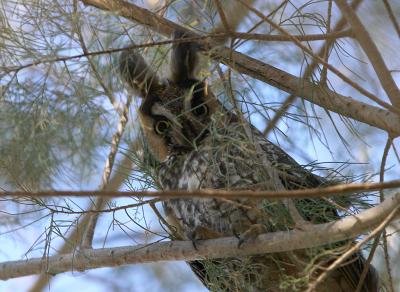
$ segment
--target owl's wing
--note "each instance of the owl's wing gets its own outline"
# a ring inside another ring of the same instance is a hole
[[[330,184],[327,180],[322,177],[316,175],[306,169],[302,166],[298,164],[295,160],[279,147],[267,140],[260,136],[260,145],[262,149],[265,153],[268,160],[274,168],[278,169],[279,176],[284,187],[289,190],[305,188],[314,188],[319,187],[322,185]]]
[[[314,188],[336,184],[336,183],[314,174],[298,164],[296,161],[280,148],[269,141],[265,140],[260,145],[265,152],[269,161],[279,169],[281,182],[287,189]],[[361,253],[357,253],[347,260],[349,263],[341,267],[336,270],[336,275],[333,275],[338,283],[346,282],[345,286],[352,291],[356,289],[365,265],[365,261]],[[370,266],[362,287],[362,292],[378,291],[379,285],[379,278],[375,269],[371,266]],[[324,211],[323,218],[330,218],[322,221],[328,221],[341,218],[336,209],[333,205],[327,205]],[[315,199],[302,199],[305,206],[307,206],[307,202],[315,204]],[[306,219],[310,220],[309,216],[305,215]],[[326,216],[328,211],[330,213],[329,217]],[[326,205],[326,201],[322,202]]]
[[[261,133],[253,129],[255,136],[266,156],[268,163],[278,171],[278,175],[284,187],[289,190],[311,188],[315,188],[335,184],[333,182],[314,174],[299,164],[279,147],[262,137]],[[330,275],[329,279],[323,286],[326,291],[351,292],[355,290],[365,265],[365,262],[360,252],[350,258],[346,264],[336,270]],[[294,200],[300,212],[304,219],[316,223],[323,223],[339,219],[340,216],[335,206],[320,198],[308,198],[304,199]],[[230,285],[222,280],[210,279],[207,273],[210,264],[222,265],[217,259],[210,261],[194,261],[189,263],[192,269],[206,287],[212,290],[216,289],[215,281],[218,282],[218,290],[225,290],[229,291],[229,287],[223,285]],[[370,267],[363,285],[362,292],[373,291],[378,291],[378,280],[377,275],[374,269]],[[241,270],[233,265],[233,267],[226,267],[226,272]],[[254,257],[254,260],[260,259],[267,258],[260,255]],[[328,266],[334,259],[324,264]],[[260,180],[254,179],[255,183]],[[272,283],[268,283],[265,285],[272,285]],[[239,164],[235,165],[238,169]],[[270,279],[275,276],[271,275]],[[298,271],[295,271],[296,275]]]

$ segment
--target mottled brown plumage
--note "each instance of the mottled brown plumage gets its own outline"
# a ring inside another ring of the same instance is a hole
[[[163,189],[173,190],[177,189],[192,190],[204,188],[227,189],[239,188],[243,189],[270,190],[308,188],[318,187],[329,182],[302,167],[280,148],[264,138],[258,130],[225,109],[217,100],[205,83],[195,78],[198,57],[196,43],[182,42],[184,34],[176,31],[174,38],[181,41],[173,45],[171,56],[171,78],[161,81],[139,54],[131,50],[124,52],[120,60],[120,70],[122,78],[144,99],[138,113],[148,146],[159,163],[158,178]],[[259,255],[250,257],[190,262],[191,267],[210,290],[245,291],[286,291],[301,290],[322,271],[317,268],[310,270],[310,266],[327,266],[336,257],[335,253],[345,248],[347,243],[340,243],[315,249],[269,255]],[[295,225],[284,203],[261,200],[242,199],[231,201],[226,200],[193,198],[168,200],[164,204],[165,214],[181,238],[194,240],[236,235],[244,242],[261,231],[287,230]],[[320,286],[318,291],[351,292],[355,290],[364,265],[364,259],[358,253],[349,263],[333,272],[327,281]],[[304,199],[295,202],[303,219],[315,223],[327,222],[338,218],[337,210],[323,200],[315,199]],[[362,291],[378,291],[378,282],[375,271],[370,268]],[[314,265],[309,265],[311,260],[315,260]]]

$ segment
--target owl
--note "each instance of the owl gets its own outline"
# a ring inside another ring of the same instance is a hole
[[[161,79],[136,50],[128,49],[121,53],[119,61],[119,74],[142,100],[138,113],[139,119],[148,148],[158,163],[154,170],[163,190],[230,189],[272,190],[314,188],[330,183],[325,179],[312,173],[300,165],[279,147],[264,138],[260,132],[240,116],[229,111],[216,97],[205,81],[197,78],[198,53],[199,45],[187,39],[184,32],[177,31],[172,35],[176,42],[172,45],[169,78]],[[165,214],[176,238],[194,241],[227,236],[238,236],[238,246],[254,238],[260,233],[295,228],[297,223],[286,202],[244,198],[232,200],[212,198],[176,198],[163,202]],[[320,274],[351,242],[343,242],[318,248],[292,252],[189,262],[192,269],[206,286],[212,291],[302,291],[310,281]],[[350,261],[333,272],[327,280],[318,287],[319,291],[354,292],[364,267],[364,259],[358,253]],[[302,220],[312,223],[322,223],[337,219],[339,214],[332,205],[321,199],[304,199],[291,201]],[[377,273],[370,267],[362,291],[378,291]]]

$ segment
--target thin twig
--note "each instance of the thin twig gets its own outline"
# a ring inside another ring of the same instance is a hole
[[[383,233],[384,237],[386,234],[385,229],[379,233],[375,238],[373,243],[368,257],[365,264],[358,283],[357,288],[355,292],[357,292],[361,291],[363,283],[368,272],[370,264],[372,260],[379,242],[379,240]],[[384,172],[388,154],[390,147],[392,143],[392,139],[389,137],[386,144],[383,152],[383,156],[381,161],[380,172],[380,182],[384,181]],[[382,191],[380,191],[380,199],[381,203],[384,199],[384,196]],[[387,265],[389,276],[390,274],[390,266]],[[385,238],[384,240],[384,245],[385,243]],[[386,242],[386,246],[387,248],[387,244]]]
[[[276,125],[282,116],[286,113],[290,106],[295,100],[297,96],[291,93],[285,100],[280,108],[276,112],[272,119],[268,123],[267,127],[263,130],[263,134],[266,138],[270,132]],[[312,63],[308,65],[303,74],[302,79],[308,79],[316,68],[317,68],[318,64],[317,60],[312,60]],[[329,52],[330,48],[334,43],[334,39],[328,39],[317,54],[323,58],[324,52]],[[343,16],[337,23],[333,30],[333,34],[340,31],[346,26],[346,21]],[[351,6],[355,9],[359,6],[362,0],[356,0],[352,2]],[[320,83],[324,84],[323,82]]]
[[[388,0],[383,0],[383,2],[387,11],[391,21],[399,37],[400,37],[400,26],[392,9]]]
[[[121,139],[128,121],[129,111],[130,105],[132,100],[132,96],[130,94],[128,97],[122,113],[121,112],[120,120],[118,124],[117,129],[112,138],[111,146],[109,154],[107,158],[102,177],[101,187],[98,189],[102,190],[106,190],[107,188],[113,166],[115,161],[115,157],[117,153]],[[97,222],[99,217],[101,213],[97,212],[92,214],[91,218],[86,228],[85,236],[82,245],[84,248],[88,248],[92,247],[92,243]],[[97,198],[97,201],[94,205],[95,210],[100,210],[107,203],[103,201],[105,197]]]
[[[266,41],[275,41],[279,42],[288,41],[292,41],[292,37],[294,37],[300,41],[316,41],[341,38],[346,37],[353,37],[350,30],[346,30],[344,31],[336,32],[328,34],[293,35],[291,36],[273,35],[269,35],[253,33],[229,32],[217,33],[212,33],[202,36],[186,38],[183,40],[177,40],[173,39],[162,41],[157,41],[141,44],[137,44],[123,48],[114,48],[97,51],[85,51],[81,54],[44,59],[40,59],[23,65],[10,68],[2,68],[4,72],[9,73],[22,71],[21,70],[47,63],[64,62],[85,57],[87,58],[101,55],[117,53],[130,49],[136,49],[161,46],[179,42],[186,42],[190,41],[197,42],[206,41],[210,39],[225,37],[231,37],[236,39]]]
[[[81,244],[81,240],[83,236],[84,231],[89,221],[91,213],[90,212],[83,215],[71,232],[67,235],[64,242],[57,250],[60,255],[69,253],[73,253],[77,252],[76,248]],[[115,170],[113,175],[109,182],[108,187],[109,190],[118,190],[121,185],[126,178],[129,173],[125,170],[130,170],[133,168],[133,164],[132,160],[128,156],[124,156],[122,160],[118,165]],[[51,279],[49,274],[41,274],[36,281],[29,290],[31,292],[42,292],[46,285]],[[136,146],[134,142],[130,146],[129,151],[134,151]],[[88,210],[93,209],[94,205],[91,205]],[[47,266],[43,262],[43,267]]]
[[[362,290],[365,279],[370,269],[370,266],[375,253],[376,249],[378,246],[380,239],[381,234],[382,236],[382,232],[380,232],[375,238],[370,251],[367,259],[364,264],[363,270],[360,276],[355,292],[359,292]]]
[[[59,254],[67,253],[79,245],[87,247],[91,247],[95,226],[97,222],[98,215],[108,201],[101,197],[94,200],[83,217],[77,224],[64,243],[59,250]],[[126,106],[121,112],[113,95],[107,86],[106,86],[97,70],[91,56],[96,55],[89,52],[83,37],[81,30],[81,26],[78,22],[78,6],[77,0],[74,0],[73,6],[74,12],[73,16],[76,18],[72,22],[75,26],[83,53],[86,57],[98,82],[103,89],[110,102],[118,113],[122,116],[126,115],[127,120]],[[115,156],[117,147],[114,146],[117,144],[114,135],[110,152],[106,164],[102,179],[102,185],[104,185],[105,179],[106,177],[108,189],[118,189],[123,180],[121,174],[117,171],[113,178],[110,180],[111,169],[114,163]],[[30,292],[41,292],[50,280],[49,275],[41,275],[31,287]],[[130,104],[130,96],[126,104]],[[127,164],[125,160],[120,166]],[[24,68],[19,68],[17,72],[22,69]]]
[[[383,248],[384,252],[385,264],[388,276],[390,291],[393,292],[395,291],[394,288],[392,273],[388,248],[387,238],[387,234],[386,229],[382,229]],[[384,181],[385,174],[385,170],[387,158],[393,141],[393,139],[389,136],[385,145],[381,161],[380,172],[380,182]],[[379,190],[380,196],[380,202],[384,202],[384,194],[383,190]]]
[[[262,135],[265,137],[267,137],[271,130],[273,130],[278,122],[281,118],[288,110],[295,100],[297,96],[293,94],[290,94],[284,101],[282,105],[276,112],[272,119],[269,122],[268,120],[268,124],[266,127],[263,131]]]
[[[126,104],[123,110],[121,111],[112,93],[103,81],[92,59],[88,54],[90,53],[87,47],[81,31],[81,25],[78,21],[78,4],[76,0],[74,2],[74,16],[76,17],[75,22],[75,29],[77,32],[80,44],[84,53],[88,55],[87,59],[97,80],[103,89],[110,102],[113,106],[116,112],[120,114],[120,122],[118,126],[117,132],[113,135],[111,145],[110,153],[109,153],[103,173],[100,189],[104,189],[108,184],[120,140],[124,129],[128,119],[128,111],[131,101],[131,97],[129,96]],[[85,248],[91,247],[95,228],[100,212],[93,212],[94,215],[92,215],[87,225],[85,235],[82,243]],[[97,202],[93,202],[94,211],[99,211],[107,204],[103,200],[103,198],[97,198]]]
[[[328,4],[327,21],[327,26],[326,33],[329,34],[331,30],[330,25],[331,27],[332,9],[332,0],[329,0]],[[325,66],[324,65],[321,72],[320,83],[326,86],[327,84],[327,67]],[[329,55],[329,50],[328,46],[326,46],[324,47],[323,58],[326,63],[330,62],[328,61]]]
[[[393,78],[391,73],[387,67],[384,60],[377,47],[375,43],[362,23],[358,16],[352,8],[347,4],[346,0],[336,0],[336,4],[347,19],[351,26],[359,43],[363,49],[371,63],[382,86],[389,98],[393,105],[400,109],[400,91],[395,82]]]
[[[59,213],[71,215],[76,214],[97,213],[111,213],[116,212],[122,210],[139,207],[148,204],[154,204],[163,200],[156,198],[155,199],[151,199],[132,204],[122,205],[124,206],[115,207],[104,209],[92,209],[81,211],[71,211],[67,210],[66,211],[64,207],[61,207],[61,209],[57,208],[58,207],[54,208],[47,206],[45,207],[54,214]]]
[[[97,81],[103,89],[104,92],[107,97],[116,110],[118,110],[118,106],[114,96],[110,89],[109,88],[104,82],[102,77],[98,71],[87,47],[82,32],[82,28],[83,24],[79,22],[78,13],[78,5],[77,0],[74,0],[73,5],[73,13],[72,18],[73,16],[72,22],[74,25],[74,31],[76,31],[78,36],[79,42],[81,46],[83,52],[87,57],[88,62]]]
[[[220,2],[220,0],[214,0],[214,2],[217,8],[218,13],[220,16],[221,21],[224,29],[226,33],[230,33],[231,31],[231,29],[225,14]]]
[[[268,17],[272,17],[283,7],[287,4],[289,0],[283,0],[280,4],[271,11],[268,15]],[[265,22],[261,20],[252,26],[247,32],[247,33],[251,33],[253,31],[262,24]],[[248,40],[242,40],[244,41],[236,40],[234,46],[236,48],[241,46]],[[263,35],[265,35],[264,33]]]

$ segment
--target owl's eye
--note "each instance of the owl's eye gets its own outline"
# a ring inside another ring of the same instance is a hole
[[[193,111],[194,115],[201,117],[207,115],[209,110],[207,105],[203,104],[201,105],[200,105],[194,108]]]
[[[155,132],[159,135],[164,135],[170,126],[170,122],[167,120],[158,120],[155,124],[154,128]]]

